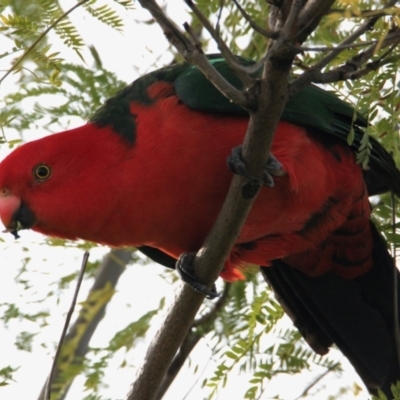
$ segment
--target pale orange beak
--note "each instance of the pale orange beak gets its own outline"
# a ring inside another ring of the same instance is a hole
[[[0,189],[0,218],[3,224],[7,229],[9,231],[15,228],[15,223],[13,222],[15,214],[21,205],[21,199],[14,195],[7,189]]]
[[[14,195],[7,189],[0,189],[0,218],[6,229],[4,232],[10,232],[16,238],[20,237],[18,233],[21,229],[30,229],[36,224],[37,220],[34,214],[27,205],[23,203],[19,197]]]

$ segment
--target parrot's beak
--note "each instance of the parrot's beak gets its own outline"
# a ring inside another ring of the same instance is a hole
[[[28,229],[32,227],[36,224],[37,220],[35,216],[31,210],[16,196],[10,194],[6,195],[0,192],[0,218],[3,224],[6,228],[4,232],[9,232],[14,235],[15,238],[19,238],[18,231],[22,229]]]
[[[19,238],[18,231],[24,229],[30,229],[36,224],[37,220],[35,216],[31,210],[22,202],[20,206],[14,213],[10,222],[6,227],[6,232],[9,232],[14,235],[15,239]]]

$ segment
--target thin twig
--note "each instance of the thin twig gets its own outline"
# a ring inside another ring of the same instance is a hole
[[[374,40],[357,42],[359,43],[353,43],[345,45],[331,46],[319,46],[311,47],[303,46],[297,47],[298,50],[304,52],[319,52],[332,51],[333,48],[339,48],[345,50],[345,49],[349,49],[361,47],[372,46],[370,45],[376,46],[376,44],[381,40],[378,39]]]
[[[378,20],[382,15],[378,15],[372,17],[367,21],[363,24],[354,32],[344,40],[333,50],[331,54],[328,55],[318,63],[315,66],[315,68],[320,70],[324,67],[338,55],[343,49],[339,46],[342,46],[353,43],[357,39],[366,32],[372,29]],[[394,5],[398,0],[392,0],[388,3],[388,7]]]
[[[189,397],[193,389],[197,384],[201,378],[205,373],[207,369],[210,362],[211,362],[211,358],[209,358],[206,362],[203,369],[200,373],[197,379],[193,382],[191,386],[187,391],[185,395],[183,396],[181,400],[187,400]]]
[[[185,30],[189,35],[191,39],[192,44],[200,51],[202,52],[202,45],[199,39],[198,35],[186,21],[183,25],[183,26]]]
[[[197,17],[204,27],[210,34],[217,44],[220,51],[228,64],[235,72],[237,76],[241,81],[246,88],[250,87],[253,83],[253,79],[246,73],[240,68],[238,68],[239,64],[235,56],[220,36],[218,31],[213,27],[209,21],[203,14],[197,6],[190,0],[185,0],[185,3],[190,7],[193,12]]]
[[[46,383],[45,393],[44,400],[50,400],[51,387],[56,369],[58,359],[60,355],[64,340],[66,336],[70,321],[72,317],[76,304],[77,299],[83,278],[89,256],[89,251],[84,251],[83,259],[74,294],[71,303],[70,308],[67,314],[62,332],[55,355],[53,361],[50,373]]]
[[[390,7],[385,5],[381,10],[360,10],[360,13],[354,13],[353,10],[335,9],[331,9],[331,14],[334,13],[346,14],[346,18],[348,16],[355,18],[366,18],[375,17],[390,16],[399,15],[400,13],[400,8],[396,7]]]
[[[215,30],[217,35],[220,36],[221,28],[220,24],[221,22],[222,14],[225,0],[220,0],[220,5],[217,17],[217,20]]]
[[[325,371],[320,375],[303,390],[303,392],[294,400],[298,400],[307,395],[310,390],[320,381],[336,368],[336,367],[340,365],[340,362],[338,362],[334,364],[327,368],[327,370]]]
[[[300,11],[298,21],[299,19],[299,25],[301,29],[300,33],[307,31],[312,24],[313,21],[316,15],[320,13],[323,9],[322,7],[321,9],[321,3],[324,3],[319,0],[308,0]]]
[[[343,65],[324,73],[317,67],[317,64],[305,72],[299,77],[291,82],[289,90],[291,97],[302,88],[312,82],[317,83],[329,83],[338,81],[358,78],[370,72],[379,68],[383,65],[387,63],[385,59],[381,57],[377,60],[370,62],[361,70],[361,66],[369,60],[374,54],[377,44],[382,49],[389,46],[393,46],[393,48],[398,44],[400,35],[400,30],[395,30],[397,31],[390,32],[382,42],[378,42],[367,49],[351,58]],[[385,56],[393,50],[391,49],[383,55]]]
[[[276,39],[278,38],[280,34],[279,32],[269,31],[264,29],[257,24],[241,6],[238,2],[237,0],[232,0],[242,15],[243,17],[249,24],[253,29],[255,31],[268,38],[272,39]]]
[[[104,258],[96,272],[93,283],[76,319],[69,329],[64,341],[64,345],[68,350],[61,352],[61,357],[67,357],[69,366],[77,367],[72,374],[68,374],[68,377],[63,376],[63,370],[59,361],[53,380],[59,384],[52,390],[52,395],[59,400],[63,400],[67,398],[69,390],[78,372],[84,361],[86,355],[89,350],[89,343],[99,324],[105,315],[106,308],[112,298],[117,283],[125,270],[127,265],[132,259],[132,249],[112,249]],[[37,399],[38,400],[45,400],[44,396],[46,381]],[[101,292],[102,294],[99,298],[96,294]],[[89,309],[94,312],[88,312]]]
[[[45,36],[57,25],[74,10],[90,0],[82,0],[76,4],[70,9],[63,14],[58,18],[46,29],[42,32],[39,36],[28,48],[11,68],[7,72],[0,80],[0,85],[4,81],[6,77],[12,73],[32,51]]]
[[[162,10],[154,0],[139,0],[140,5],[149,11],[153,17],[161,27],[165,35],[171,44],[176,47],[180,54],[189,62],[199,68],[204,75],[228,98],[237,104],[245,108],[249,107],[246,96],[241,91],[237,89],[222,77],[219,73],[209,62],[205,54],[183,34],[177,26],[165,16]]]
[[[249,74],[253,74],[260,70],[260,68],[276,54],[277,49],[281,49],[282,45],[284,44],[294,52],[300,52],[292,45],[287,45],[291,42],[289,39],[292,30],[295,24],[296,19],[301,9],[301,0],[294,0],[290,9],[289,14],[282,29],[281,29],[279,37],[275,40],[269,49],[267,53],[260,61],[255,64],[251,66],[241,67]]]
[[[400,39],[396,39],[398,40],[380,57],[378,59],[368,63],[366,65],[364,68],[354,72],[348,74],[344,74],[343,77],[345,79],[353,79],[351,80],[357,79],[367,74],[372,71],[374,71],[378,69],[382,66],[390,62],[385,59],[397,46],[400,42]]]

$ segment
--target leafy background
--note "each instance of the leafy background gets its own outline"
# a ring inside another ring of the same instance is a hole
[[[71,333],[58,368],[57,386],[51,398],[117,399],[124,396],[156,327],[162,320],[163,305],[172,299],[176,275],[152,264],[129,248],[119,253],[82,242],[68,242],[48,239],[24,231],[18,243],[5,235],[1,235],[0,330],[0,397],[9,398],[21,395],[38,397],[47,375],[77,274],[83,250],[89,248],[91,255],[80,299],[80,309],[74,314],[78,321]],[[1,153],[5,154],[21,142],[81,124],[111,95],[141,74],[182,59],[168,44],[150,16],[132,1],[86,1],[57,23],[74,5],[67,1],[39,1],[9,0],[0,4],[0,99]],[[270,291],[256,274],[249,274],[247,281],[224,287],[224,300],[218,309],[210,302],[205,303],[190,337],[195,349],[186,361],[180,376],[163,398],[234,398],[264,399],[271,398],[364,398],[368,395],[344,358],[334,349],[324,358],[314,355],[285,316]],[[399,50],[395,47],[383,67],[356,80],[336,83],[324,86],[350,102],[374,124],[369,129],[399,161],[398,110],[400,106],[398,68]],[[218,25],[223,38],[234,53],[257,59],[265,52],[265,38],[252,30],[233,3],[216,0],[200,0],[195,3],[213,23]],[[384,2],[371,0],[359,1],[343,0],[335,3],[335,11],[329,14],[307,42],[307,46],[331,47],[337,45],[366,20],[360,11],[381,8]],[[208,52],[216,52],[216,46],[184,3],[165,4],[165,8],[177,23],[189,22]],[[394,246],[398,241],[390,222],[392,205],[388,195],[374,199],[374,216]],[[360,41],[378,40],[399,23],[398,15],[392,13],[378,21],[375,28],[361,37]],[[240,2],[254,21],[264,27],[268,8],[266,1]],[[324,57],[325,51],[303,51],[296,60],[294,73],[299,74]],[[106,318],[99,326],[84,358],[76,355],[77,349],[107,304]],[[97,269],[106,267],[111,258],[121,266],[105,270],[118,286],[106,284],[88,295],[90,287],[98,281]],[[359,48],[348,48],[329,64],[327,68],[334,68],[359,52]],[[68,385],[78,376],[70,390]]]

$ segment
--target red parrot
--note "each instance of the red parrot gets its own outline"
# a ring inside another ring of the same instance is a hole
[[[225,198],[233,174],[226,165],[227,155],[243,142],[248,122],[248,113],[221,95],[196,68],[185,62],[155,71],[138,79],[105,103],[86,125],[22,145],[0,163],[0,217],[7,230],[17,236],[20,229],[32,229],[47,235],[70,239],[80,238],[113,246],[136,246],[158,262],[171,267],[182,253],[197,252],[211,228]],[[266,165],[267,185],[262,188],[221,274],[224,279],[231,281],[244,278],[242,272],[250,263],[260,265],[263,274],[285,309],[307,341],[316,352],[323,355],[334,342],[349,359],[371,392],[381,389],[390,395],[390,384],[400,378],[394,329],[393,280],[399,278],[384,240],[371,221],[368,196],[390,190],[400,195],[400,174],[391,157],[378,142],[370,138],[371,150],[368,170],[364,171],[355,158],[367,122],[349,105],[328,92],[311,85],[297,93],[288,103],[274,137],[271,160]],[[216,55],[209,58],[214,67],[235,86],[240,87],[239,80],[223,59]],[[356,136],[351,147],[346,141],[351,129]],[[228,163],[234,166],[238,155],[237,151]]]

